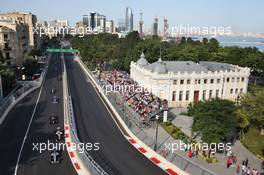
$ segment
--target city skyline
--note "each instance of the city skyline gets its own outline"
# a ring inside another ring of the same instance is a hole
[[[263,33],[264,29],[264,24],[259,22],[263,19],[263,13],[260,8],[264,6],[264,1],[253,0],[249,2],[245,0],[239,1],[238,0],[232,1],[225,0],[220,2],[207,0],[203,3],[189,0],[184,2],[168,0],[166,2],[158,3],[154,3],[128,0],[124,1],[119,0],[111,2],[102,0],[92,4],[92,1],[86,1],[82,0],[77,2],[70,1],[68,0],[64,1],[63,6],[60,2],[54,1],[36,2],[32,0],[27,0],[27,3],[20,1],[11,0],[2,3],[1,12],[14,11],[20,11],[31,12],[37,15],[38,18],[43,20],[56,19],[66,19],[70,21],[70,25],[75,25],[76,22],[82,20],[82,15],[94,11],[104,15],[109,19],[114,20],[116,25],[119,18],[124,18],[126,7],[131,7],[134,15],[134,29],[138,27],[138,23],[140,19],[140,11],[142,11],[144,23],[143,28],[151,29],[154,17],[158,17],[160,22],[166,17],[170,26],[184,25],[203,26],[231,26],[233,32],[250,32]],[[49,13],[47,14],[47,9],[49,9]]]

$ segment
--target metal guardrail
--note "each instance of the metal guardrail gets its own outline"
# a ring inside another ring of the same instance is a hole
[[[100,90],[105,94],[108,99],[112,104],[123,120],[130,130],[140,139],[146,144],[150,147],[153,147],[155,143],[155,139],[149,136],[145,133],[144,128],[151,127],[153,126],[148,123],[144,123],[144,125],[140,119],[140,116],[123,100],[120,93],[113,92],[111,93],[106,93],[106,91],[104,87],[106,87],[106,86],[105,82],[99,81],[90,70],[86,67],[87,71],[91,74],[98,85],[102,87]],[[170,161],[173,160],[177,160],[176,163],[177,166],[188,173],[195,175],[217,175],[217,174],[211,171],[200,166],[194,162],[192,162],[186,158],[179,154],[175,153],[169,152],[167,156],[165,158]],[[162,155],[162,153],[165,149],[165,148],[162,143],[157,143],[158,147],[158,148],[157,152]]]
[[[100,166],[89,154],[85,149],[85,153],[80,153],[78,152],[79,155],[82,155],[80,157],[83,161],[87,167],[91,167],[89,169],[94,173],[92,174],[108,175]],[[81,143],[77,135],[77,131],[73,109],[71,96],[68,96],[68,108],[70,119],[69,117],[70,122],[72,135],[74,136],[73,139],[76,144]],[[95,172],[94,170],[95,168]]]
[[[77,145],[81,143],[78,137],[77,130],[74,113],[71,96],[69,92],[67,84],[68,84],[67,76],[67,72],[64,60],[64,57],[63,60],[63,78],[66,94],[64,94],[68,97],[64,100],[66,100],[66,106],[65,106],[67,110],[69,124],[71,129],[70,128],[70,133],[73,137],[72,136],[72,141]],[[90,173],[91,173],[94,175],[109,175],[104,170],[91,156],[88,152],[88,151],[85,150],[84,153],[81,153],[77,150],[79,157],[88,169]]]
[[[39,79],[32,81],[25,82],[21,84],[22,87],[17,89],[14,91],[13,91],[0,102],[0,121],[1,119],[2,118],[6,111],[10,106],[11,105],[17,102],[17,100],[21,97],[26,93],[32,90],[41,86],[43,79],[44,76],[46,71],[47,71],[47,65],[46,65],[42,72],[40,77],[39,78]]]

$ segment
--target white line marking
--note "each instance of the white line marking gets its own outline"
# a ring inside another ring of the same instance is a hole
[[[23,140],[19,153],[18,158],[16,164],[14,175],[17,175],[18,166],[22,152],[25,142],[27,138],[28,133],[32,123],[33,119],[35,115],[36,109],[38,105],[42,91],[45,81],[45,78],[48,71],[48,67],[47,66],[47,71],[43,77],[43,81],[41,87],[36,103],[34,107],[34,110],[33,110],[31,118],[28,126],[27,129],[26,133]]]
[[[43,86],[42,84],[42,86],[39,93],[36,104],[35,104],[33,112],[28,126],[27,129],[26,133],[24,137],[20,151],[18,157],[16,164],[15,172],[14,175],[15,175],[17,174],[18,166],[22,152],[25,142],[27,138],[28,133],[34,117],[36,110],[36,109],[38,105],[39,100],[42,92]]]

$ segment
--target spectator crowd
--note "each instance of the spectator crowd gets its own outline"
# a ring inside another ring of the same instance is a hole
[[[105,72],[105,73],[104,77],[106,82],[110,83],[114,88],[115,93],[117,91],[121,93],[123,100],[127,102],[127,103],[134,111],[140,115],[141,119],[141,120],[145,120],[152,116],[155,112],[159,111],[159,110],[161,106],[161,99],[149,92],[138,84],[138,83],[131,79],[128,73],[119,71],[108,71],[110,72]]]

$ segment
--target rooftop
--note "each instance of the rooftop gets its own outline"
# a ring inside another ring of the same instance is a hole
[[[152,72],[154,72],[162,74],[169,72],[177,73],[178,72],[185,72],[189,73],[194,72],[198,73],[212,71],[210,72],[221,71],[228,71],[237,69],[237,67],[233,65],[225,63],[206,61],[201,61],[198,63],[196,63],[192,61],[163,61],[160,57],[159,60],[153,63],[149,64],[145,58],[143,53],[137,62],[136,62],[139,66],[144,68]]]

